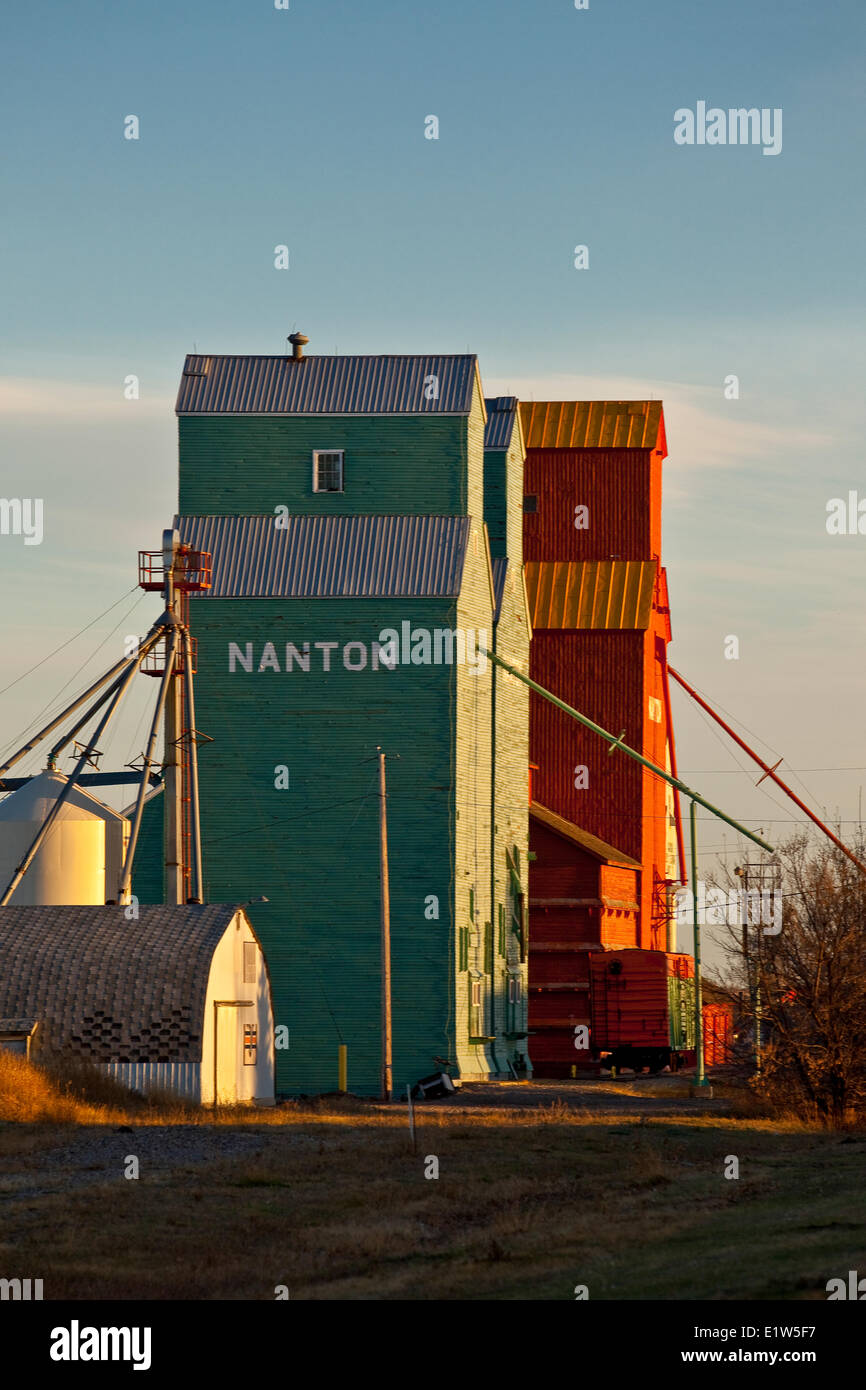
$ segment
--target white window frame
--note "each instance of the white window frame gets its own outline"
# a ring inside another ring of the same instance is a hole
[[[481,1036],[483,1031],[485,1021],[484,1016],[484,999],[482,987],[483,980],[481,976],[472,974],[469,981],[469,1036]]]
[[[332,494],[343,493],[345,489],[345,451],[341,449],[314,449],[312,453],[312,488],[314,493]],[[339,475],[340,487],[335,489],[318,487],[318,475],[319,459],[324,456],[337,456],[339,460]]]

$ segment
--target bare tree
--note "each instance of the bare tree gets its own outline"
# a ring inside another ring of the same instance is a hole
[[[801,836],[788,841],[777,853],[782,866],[783,907],[780,932],[757,928],[748,935],[748,954],[744,957],[741,927],[730,925],[728,986],[738,986],[747,1029],[761,1041],[761,1069],[751,1084],[775,1103],[838,1128],[866,1113],[866,878],[837,848]]]

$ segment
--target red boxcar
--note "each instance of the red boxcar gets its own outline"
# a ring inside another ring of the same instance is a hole
[[[694,1048],[694,960],[686,954],[631,949],[590,954],[591,1044],[594,1052],[609,1055],[613,1065],[658,1070],[667,1065],[675,1067],[683,1063]]]

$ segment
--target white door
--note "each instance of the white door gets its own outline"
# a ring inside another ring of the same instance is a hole
[[[237,1081],[239,1053],[238,1009],[232,1006],[222,1006],[216,1008],[216,1025],[217,1029],[216,1048],[216,1093],[217,1105],[233,1105],[237,1103]]]

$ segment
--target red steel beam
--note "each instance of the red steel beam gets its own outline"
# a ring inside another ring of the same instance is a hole
[[[776,773],[774,769],[766,764],[753,750],[672,667],[668,666],[667,671],[686,691],[762,769],[766,777],[770,778],[830,840],[866,876],[866,866],[844,844],[810,809]]]

